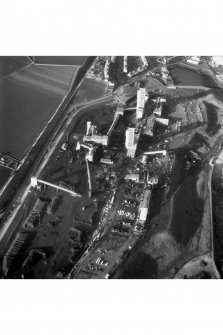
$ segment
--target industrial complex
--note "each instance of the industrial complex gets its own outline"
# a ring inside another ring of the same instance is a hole
[[[188,57],[110,56],[85,57],[82,64],[79,58],[74,72],[71,58],[65,71],[63,87],[54,87],[59,72],[47,72],[48,80],[45,89],[62,97],[54,112],[36,133],[35,138],[30,137],[30,144],[24,142],[24,151],[15,156],[17,143],[11,145],[13,149],[0,151],[0,168],[9,171],[2,183],[0,193],[0,278],[77,279],[153,278],[221,278],[223,274],[223,250],[221,246],[223,239],[217,199],[223,190],[215,182],[220,179],[222,183],[223,96],[221,97],[222,86],[211,57]],[[45,59],[39,57],[28,60],[35,72]],[[22,74],[8,74],[17,82]],[[191,75],[191,82],[184,82],[188,70]],[[35,73],[36,85],[44,89]],[[56,57],[51,63],[67,61]],[[215,235],[215,226],[219,229]]]

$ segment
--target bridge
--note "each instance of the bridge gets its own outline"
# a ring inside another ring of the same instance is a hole
[[[87,158],[86,160],[87,171],[88,179],[88,183],[89,189],[88,194],[89,198],[91,198],[92,192],[92,188],[91,177],[90,173],[89,162]]]
[[[109,137],[113,130],[119,118],[120,114],[116,113],[112,123],[107,133],[108,138]]]
[[[172,89],[179,88],[184,89],[199,90],[207,91],[211,89],[210,87],[198,86],[182,85],[174,85],[174,87],[169,87],[167,88]]]
[[[60,190],[70,194],[73,196],[78,197],[82,197],[81,195],[76,192],[74,192],[74,191],[61,186],[50,183],[46,181],[40,180],[42,179],[38,179],[35,177],[31,177],[31,186],[33,187],[37,187],[39,183],[40,184],[44,184],[44,185],[52,187],[58,190]]]

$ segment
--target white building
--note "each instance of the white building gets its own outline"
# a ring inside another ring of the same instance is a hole
[[[144,155],[152,155],[163,154],[161,155],[166,156],[167,152],[166,150],[158,150],[156,151],[152,151],[144,152]]]
[[[124,114],[125,107],[121,106],[117,106],[116,113],[123,116]]]
[[[133,158],[135,157],[135,153],[137,148],[137,143],[135,143],[135,128],[128,127],[126,131],[126,135],[125,146],[127,150],[127,156],[129,156]]]
[[[104,75],[105,79],[108,79],[109,77],[109,64],[110,66],[109,61],[108,59],[105,64],[104,71]]]
[[[146,89],[144,88],[139,88],[139,90],[137,92],[137,100],[136,115],[136,119],[141,119],[143,117],[145,102],[146,93]]]
[[[139,219],[140,222],[145,222],[147,217],[148,212],[148,208],[140,208]]]
[[[130,128],[127,128],[126,132],[126,136],[125,145],[127,149],[132,147],[134,146],[135,136],[135,128],[128,127]]]
[[[148,213],[149,207],[151,196],[151,190],[146,190],[144,194],[144,197],[142,202],[140,206],[139,213],[139,221],[142,223],[144,223],[146,220]]]
[[[109,164],[109,165],[113,164],[113,161],[111,159],[107,158],[101,158],[100,161],[100,163],[105,164]]]
[[[146,67],[148,66],[148,63],[145,56],[141,56],[141,59],[143,63],[143,66]]]
[[[86,160],[90,161],[88,162],[93,162],[94,158],[94,151],[93,150],[89,150],[89,151],[86,155]]]
[[[156,121],[161,124],[168,126],[169,124],[169,119],[164,118],[156,117]]]
[[[143,155],[141,160],[142,164],[146,165],[145,164],[147,163],[147,159],[148,159],[147,155]]]
[[[147,184],[151,185],[155,185],[158,184],[158,180],[159,182],[158,177],[151,177],[150,179],[148,175],[147,177]]]
[[[89,135],[90,133],[91,125],[91,121],[87,121],[87,126],[86,135]]]
[[[136,182],[139,182],[140,177],[139,174],[127,174],[125,178],[125,180],[132,180]]]
[[[93,135],[89,136],[85,135],[83,138],[83,142],[92,142],[104,145],[105,146],[109,145],[108,144],[108,136],[104,135]]]
[[[123,59],[123,72],[125,73],[129,72],[127,70],[127,56],[124,56]]]
[[[187,63],[195,65],[198,65],[199,63],[197,60],[189,59],[188,58]]]

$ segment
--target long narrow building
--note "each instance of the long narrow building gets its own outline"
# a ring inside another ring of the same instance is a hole
[[[137,100],[136,115],[136,119],[141,119],[143,117],[145,104],[146,93],[146,89],[144,88],[139,88],[137,92]]]

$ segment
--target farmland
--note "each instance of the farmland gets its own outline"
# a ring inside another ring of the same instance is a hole
[[[26,56],[22,57],[10,56],[0,56],[0,78],[4,77],[12,73],[21,69],[22,68],[31,64],[31,60],[27,57]]]
[[[31,146],[44,127],[55,112],[70,88],[72,79],[79,67],[73,66],[60,67],[56,66],[43,66],[33,64],[11,74],[5,78],[1,79],[0,94],[5,99],[1,99],[0,104],[1,129],[0,130],[0,152],[9,152],[17,158],[22,159],[25,154],[27,149]]]
[[[86,56],[33,56],[33,59],[36,64],[41,64],[68,65],[82,66],[87,58]]]

